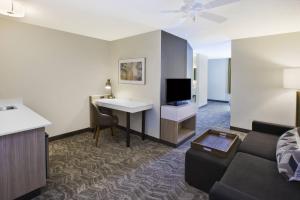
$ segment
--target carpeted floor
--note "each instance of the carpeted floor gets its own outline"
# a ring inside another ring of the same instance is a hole
[[[114,199],[146,199],[157,200],[163,199],[204,200],[208,199],[207,194],[199,190],[188,185],[184,180],[184,163],[185,153],[189,147],[192,139],[184,144],[180,147],[175,149],[149,140],[141,141],[140,137],[132,136],[131,148],[126,148],[124,134],[120,131],[113,137],[107,132],[102,138],[100,147],[96,147],[91,133],[87,133],[56,141],[50,143],[50,177],[47,181],[47,186],[42,193],[37,199],[95,199],[105,199],[109,200]],[[206,106],[198,110],[197,135],[209,128],[229,128],[230,115],[228,104],[211,102]]]

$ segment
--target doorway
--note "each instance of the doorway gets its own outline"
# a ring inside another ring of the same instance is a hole
[[[207,95],[208,101],[230,103],[231,84],[230,81],[231,77],[231,73],[230,58],[224,58],[220,59],[209,59],[208,62],[208,82],[207,86],[208,96]]]

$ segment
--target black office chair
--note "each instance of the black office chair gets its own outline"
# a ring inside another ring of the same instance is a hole
[[[111,110],[99,107],[97,105],[93,104],[94,105],[95,113],[95,123],[96,127],[94,133],[94,139],[96,139],[96,146],[98,146],[98,144],[100,136],[100,131],[105,129],[110,128],[112,136],[114,135],[114,129],[118,124],[118,117],[113,115]]]

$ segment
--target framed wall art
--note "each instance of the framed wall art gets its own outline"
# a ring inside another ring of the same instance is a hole
[[[119,60],[119,83],[132,84],[145,84],[145,58],[134,58],[136,59],[131,59]]]

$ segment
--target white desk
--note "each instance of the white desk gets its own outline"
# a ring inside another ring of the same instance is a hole
[[[95,101],[96,105],[107,108],[120,111],[126,112],[126,121],[127,127],[126,125],[127,131],[127,136],[126,143],[128,148],[130,145],[130,113],[133,113],[142,112],[142,138],[144,141],[145,137],[145,111],[148,110],[152,109],[153,105],[152,103],[143,102],[134,100],[122,99],[117,99],[99,99]]]

